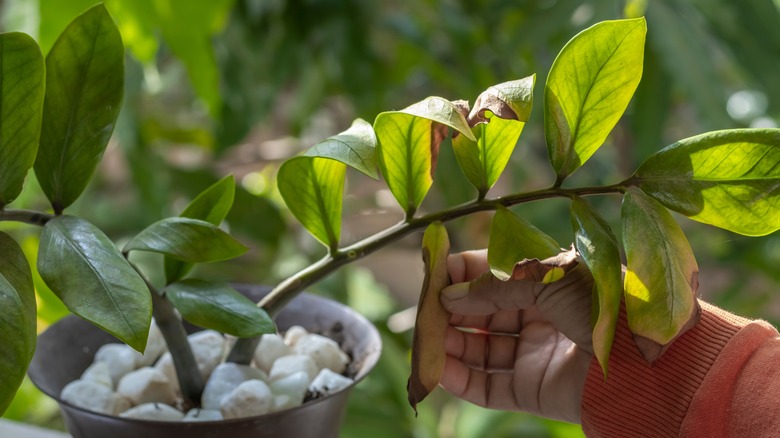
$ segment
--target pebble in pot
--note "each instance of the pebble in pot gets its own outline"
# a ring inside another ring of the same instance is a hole
[[[216,367],[206,384],[203,393],[200,406],[204,409],[219,410],[223,398],[231,392],[243,382],[251,379],[265,381],[269,378],[262,370],[248,366],[231,363],[222,363]]]
[[[117,388],[119,394],[128,398],[136,405],[154,402],[169,404],[173,405],[176,401],[176,393],[172,384],[166,375],[154,368],[150,367],[144,367],[126,374],[120,381]]]
[[[257,380],[249,380],[242,383],[226,396],[222,399],[220,410],[225,419],[229,419],[246,417],[265,414],[271,411],[273,407],[273,396],[269,387],[263,381]]]
[[[180,411],[166,404],[158,403],[146,403],[130,409],[120,414],[120,417],[137,419],[141,419],[161,421],[179,421],[184,418],[184,414]]]

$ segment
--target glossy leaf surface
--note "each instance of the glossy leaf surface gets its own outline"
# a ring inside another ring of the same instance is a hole
[[[372,178],[378,179],[376,151],[376,137],[372,125],[360,118],[354,120],[349,129],[337,135],[331,137],[315,145],[306,152],[304,156],[313,156],[334,159],[352,167]]]
[[[41,235],[37,267],[43,280],[71,311],[115,336],[138,351],[143,351],[146,345],[152,310],[151,295],[144,281],[100,229],[82,219],[66,215],[57,217],[47,222]]]
[[[275,324],[265,311],[259,307],[255,303],[225,284],[212,283],[194,279],[187,279],[167,286],[165,293],[184,319],[195,325],[239,337],[249,337],[276,332]]]
[[[459,164],[467,178],[483,196],[495,184],[506,166],[522,131],[525,123],[514,120],[506,120],[494,115],[488,118],[489,122],[476,125],[473,129],[477,142],[472,141],[461,134],[453,139],[453,147]]]
[[[690,246],[680,227],[669,212],[660,204],[636,188],[631,188],[625,194],[621,210],[623,234],[623,244],[626,252],[627,266],[624,282],[626,308],[629,327],[634,334],[645,338],[661,346],[668,344],[681,332],[696,314],[695,292],[698,285],[698,267]]]
[[[247,251],[247,248],[223,230],[212,224],[201,220],[179,217],[174,217],[161,220],[151,225],[142,231],[126,244],[123,251],[128,252],[133,250],[155,252],[163,254],[178,260],[193,263],[222,261],[237,257]]]
[[[608,359],[615,333],[623,290],[621,278],[621,260],[617,240],[609,226],[606,222],[587,202],[580,198],[572,199],[571,214],[575,237],[575,246],[581,258],[592,274],[594,279],[594,292],[598,306],[592,335],[594,352],[606,376]]]
[[[426,397],[439,383],[446,359],[444,341],[451,314],[442,307],[440,300],[440,291],[451,283],[447,269],[447,258],[450,246],[447,230],[441,222],[433,222],[425,231],[422,244],[423,258],[425,265],[425,276],[417,311],[412,350],[412,370],[407,386],[409,402],[416,412],[416,405]]]
[[[112,132],[121,107],[124,88],[124,48],[119,32],[102,3],[90,9],[75,19],[65,30],[46,57],[46,88],[44,101],[40,145],[35,164],[35,172],[42,188],[57,212],[72,204],[84,190],[102,156]]]
[[[327,247],[332,250],[337,249],[340,237],[342,204],[346,171],[346,165],[342,162],[327,158],[300,156],[289,159],[280,167],[277,178],[278,189],[290,211],[313,236]]]
[[[488,250],[488,262],[493,275],[502,280],[506,280],[511,277],[517,263],[525,259],[536,259],[543,260],[557,255],[560,251],[560,247],[558,243],[526,220],[501,206],[496,212],[492,222]]]
[[[31,271],[24,254],[18,244],[7,234],[0,232],[0,269],[0,329],[0,337],[3,341],[3,352],[0,356],[0,416],[6,410],[23,380],[28,366],[34,352],[36,343],[36,303]]]
[[[559,180],[565,178],[587,161],[602,144],[625,110],[641,78],[646,28],[645,19],[605,21],[584,30],[567,43],[554,62],[547,79],[545,90],[545,132],[550,159]]]
[[[203,220],[218,227],[226,217],[232,207],[235,195],[235,181],[233,176],[229,175],[218,181],[199,194],[196,198],[189,203],[180,216],[195,219]],[[192,265],[166,256],[164,262],[167,281],[170,283],[179,279],[185,275],[191,269]]]
[[[453,103],[437,97],[430,97],[403,110],[394,112],[385,112],[378,115],[374,124],[378,145],[379,168],[390,190],[407,215],[413,214],[424,198],[431,186],[440,144],[446,136],[446,126],[450,127],[474,141],[476,140],[464,117]]]
[[[638,169],[631,181],[666,207],[699,221],[742,234],[752,236],[766,235],[780,229],[780,129],[741,129],[707,133],[680,141],[649,157]]]
[[[21,191],[28,171],[34,163],[39,143],[45,81],[44,59],[35,41],[26,34],[13,32],[0,34],[0,207],[14,201]]]

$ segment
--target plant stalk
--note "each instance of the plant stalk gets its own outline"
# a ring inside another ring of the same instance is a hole
[[[437,221],[445,222],[482,211],[496,210],[500,206],[508,207],[514,205],[548,198],[580,196],[615,193],[622,193],[625,189],[623,182],[614,185],[567,189],[554,186],[550,188],[529,192],[519,193],[492,199],[479,199],[438,212],[415,218],[410,218],[353,244],[335,251],[283,281],[257,304],[273,317],[288,303],[307,287],[327,276],[338,268],[368,255],[379,249]],[[228,356],[228,361],[244,364],[249,363],[259,342],[259,337],[239,339]]]
[[[0,221],[12,221],[24,223],[32,225],[43,226],[50,220],[54,218],[54,215],[36,211],[19,209],[8,209],[10,210],[0,209]]]

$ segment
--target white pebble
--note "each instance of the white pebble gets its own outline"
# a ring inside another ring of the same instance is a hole
[[[299,339],[295,345],[294,349],[296,353],[308,355],[314,360],[319,369],[327,368],[338,374],[343,373],[349,362],[349,357],[345,354],[334,340],[318,334],[308,334]]]
[[[292,353],[291,349],[287,345],[282,337],[277,334],[263,334],[254,354],[254,361],[257,367],[269,373],[273,363],[277,358],[288,355]]]
[[[194,408],[189,410],[185,416],[182,421],[188,422],[207,421],[218,421],[223,419],[221,412],[218,410],[208,409]]]
[[[146,348],[143,354],[137,360],[137,367],[142,367],[151,366],[167,349],[164,338],[154,319],[152,319]]]
[[[320,371],[320,372],[309,387],[309,391],[313,393],[325,396],[335,393],[353,384],[353,380],[347,377],[337,374],[326,368]]]
[[[205,385],[201,401],[201,406],[205,409],[219,409],[223,398],[243,382],[252,379],[265,381],[269,378],[262,370],[248,366],[231,363],[222,363],[216,367]]]
[[[184,414],[180,411],[166,404],[160,403],[147,403],[135,407],[123,412],[119,415],[120,417],[136,419],[141,419],[161,421],[180,421],[184,418]]]
[[[312,358],[306,355],[295,354],[281,357],[276,360],[273,365],[269,374],[270,381],[275,381],[301,371],[306,372],[309,381],[312,381],[317,374],[319,370],[316,364]]]
[[[111,343],[101,346],[95,355],[94,362],[107,362],[114,387],[118,382],[122,376],[135,369],[137,361],[141,355],[126,344]]]
[[[92,381],[101,384],[113,390],[113,382],[111,376],[109,367],[107,362],[94,362],[84,371],[79,380]]]
[[[168,404],[174,404],[176,400],[176,395],[175,390],[169,379],[163,372],[151,367],[144,367],[126,374],[120,381],[117,388],[118,393],[130,399],[136,405],[158,402]]]
[[[277,380],[270,383],[270,388],[275,397],[278,396],[286,396],[288,399],[285,407],[290,407],[299,405],[302,403],[309,385],[310,379],[307,373],[303,371],[299,371]]]
[[[273,400],[273,406],[272,411],[275,412],[295,407],[300,406],[300,402],[296,403],[296,400],[285,394],[280,395],[274,395]]]
[[[207,379],[216,366],[220,363],[226,344],[224,337],[218,332],[211,330],[205,330],[188,336],[189,341],[199,369],[204,379]]]
[[[177,377],[171,354],[167,351],[157,362],[154,367],[156,369],[164,374],[168,378],[172,385],[175,391],[180,391],[179,383]]]
[[[295,346],[298,340],[309,333],[305,328],[296,325],[289,328],[286,332],[284,338],[286,344],[291,347]]]
[[[260,415],[270,412],[273,407],[273,396],[268,386],[263,382],[259,380],[250,380],[242,383],[223,399],[220,408],[221,413],[225,419],[239,418]]]
[[[117,394],[110,388],[102,384],[87,380],[77,380],[70,383],[63,388],[61,395],[61,399],[73,405],[92,411],[112,415],[116,415],[125,410],[130,408],[131,404],[129,400]]]

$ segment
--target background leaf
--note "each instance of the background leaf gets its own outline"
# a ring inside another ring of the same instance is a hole
[[[47,285],[63,302],[69,310],[115,336],[135,349],[142,352],[146,345],[152,310],[151,296],[146,284],[101,230],[83,219],[66,215],[56,217],[46,223],[41,236],[38,259],[38,271]]]
[[[560,252],[560,245],[553,239],[524,219],[503,207],[498,207],[492,222],[488,247],[488,262],[492,272],[499,279],[506,280],[511,277],[516,264],[524,259],[535,259],[543,260],[556,255]]]
[[[126,253],[133,250],[155,252],[164,254],[178,260],[194,263],[220,261],[234,258],[246,252],[247,248],[223,230],[216,226],[201,220],[179,217],[174,217],[161,220],[151,225],[142,231],[126,244],[123,250]]]
[[[629,181],[639,187],[667,207],[696,220],[750,236],[766,235],[780,229],[780,129],[743,129],[707,133],[680,141],[671,145],[648,158]]]
[[[486,118],[489,123],[480,123],[473,128],[474,135],[477,139],[476,143],[461,135],[454,138],[452,143],[458,163],[468,179],[478,190],[481,196],[485,195],[498,179],[506,166],[522,131],[525,123],[514,120],[506,120],[493,115]]]
[[[0,208],[14,200],[21,192],[27,172],[33,164],[37,153],[40,131],[43,103],[45,74],[43,57],[39,48],[34,40],[25,33],[0,33]]]
[[[594,25],[572,38],[562,50],[551,67],[545,89],[545,132],[550,160],[560,181],[586,162],[603,143],[624,112],[641,78],[646,28],[644,17],[638,19],[607,21]]]
[[[165,290],[165,294],[180,313],[184,319],[195,325],[240,337],[249,337],[276,332],[275,324],[265,311],[259,307],[255,303],[225,284],[212,283],[195,279],[189,279],[169,285]]]
[[[304,156],[313,156],[334,159],[352,167],[372,178],[378,179],[376,152],[376,137],[372,125],[359,118],[354,120],[350,128],[315,145],[306,152]]]
[[[690,246],[684,234],[672,216],[664,207],[637,188],[629,188],[624,197],[622,206],[623,242],[627,259],[627,269],[624,281],[626,308],[629,327],[632,332],[662,346],[671,342],[695,316],[696,309],[695,292],[698,285],[698,267]]]
[[[5,412],[24,378],[27,368],[35,350],[36,340],[36,303],[31,271],[21,247],[7,234],[0,232],[0,266],[0,327],[0,339],[3,339],[3,353],[0,357],[0,416]]]
[[[229,213],[234,201],[235,193],[235,181],[233,176],[229,175],[218,181],[198,195],[183,211],[180,216],[195,219],[203,220],[212,224],[212,225],[219,226]],[[167,282],[171,283],[181,278],[191,269],[192,265],[166,256],[164,260],[164,264]]]
[[[119,32],[104,6],[97,5],[75,19],[57,40],[46,58],[46,88],[44,101],[40,145],[35,165],[35,172],[40,184],[56,211],[60,212],[76,200],[85,188],[102,156],[112,132],[121,107],[124,83],[124,48]]]
[[[576,197],[572,199],[571,214],[575,236],[574,244],[581,258],[588,267],[594,278],[594,291],[597,310],[593,331],[593,344],[594,352],[603,370],[606,378],[608,359],[615,333],[623,290],[621,279],[621,260],[617,240],[605,220],[583,199]]]
[[[407,386],[409,404],[417,411],[416,405],[426,397],[438,384],[442,374],[446,358],[444,347],[444,341],[451,314],[441,306],[440,297],[441,290],[450,284],[450,278],[447,269],[447,262],[450,246],[447,230],[441,222],[433,222],[425,231],[422,244],[423,259],[425,264],[425,276],[419,301],[413,338],[411,374]]]
[[[337,249],[340,237],[342,204],[346,171],[346,165],[341,162],[327,158],[300,156],[288,160],[280,167],[277,177],[278,189],[290,211],[313,236],[331,250]]]

